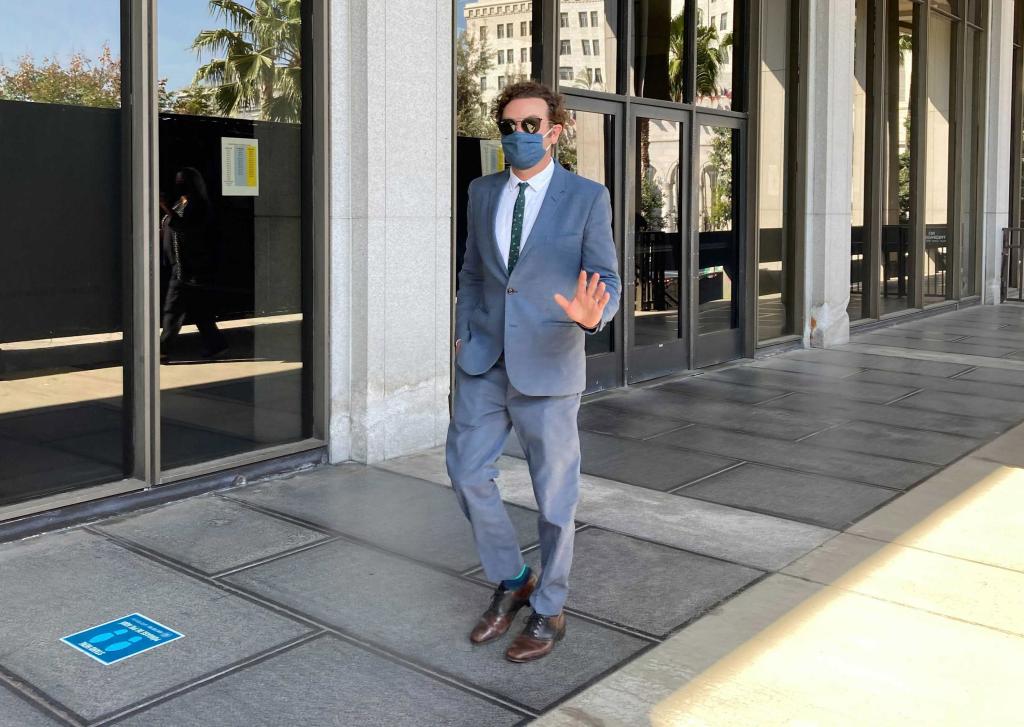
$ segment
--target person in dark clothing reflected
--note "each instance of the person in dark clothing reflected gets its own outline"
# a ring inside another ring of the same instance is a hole
[[[162,248],[171,260],[171,273],[162,313],[161,358],[166,360],[187,317],[197,326],[202,342],[202,356],[211,358],[227,350],[227,341],[215,322],[212,289],[214,265],[214,252],[211,237],[213,212],[205,182],[199,171],[187,166],[176,173],[173,206],[161,198],[161,208],[164,214],[161,222]]]

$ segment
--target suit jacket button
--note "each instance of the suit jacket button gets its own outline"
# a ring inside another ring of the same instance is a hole
[[[507,293],[509,294],[513,294],[517,292],[514,288],[510,287],[507,289]]]

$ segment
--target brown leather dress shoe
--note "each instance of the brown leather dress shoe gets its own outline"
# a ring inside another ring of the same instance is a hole
[[[534,612],[531,616],[522,632],[516,638],[506,652],[506,657],[509,661],[520,663],[532,661],[542,658],[552,651],[556,642],[564,637],[566,629],[566,622],[564,613],[560,613],[556,616],[546,616]]]
[[[529,599],[538,582],[537,574],[531,573],[526,583],[517,590],[509,590],[499,586],[494,592],[490,606],[480,618],[470,635],[470,640],[476,644],[482,644],[498,638],[506,633],[514,620],[519,610],[529,603]]]

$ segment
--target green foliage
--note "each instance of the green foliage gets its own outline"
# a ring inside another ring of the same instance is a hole
[[[732,229],[733,207],[732,191],[733,187],[732,172],[732,130],[724,127],[714,127],[711,149],[705,168],[712,180],[710,202],[703,212],[701,231],[720,231]]]
[[[485,40],[478,45],[467,31],[463,31],[459,36],[456,45],[456,94],[457,136],[494,139],[498,137],[498,131],[494,119],[484,108],[483,98],[478,79],[484,76],[492,68],[492,57]]]
[[[910,194],[911,155],[910,146],[912,117],[908,109],[904,121],[904,129],[906,142],[898,157],[898,192],[900,219],[901,223],[909,223],[911,202]]]
[[[702,18],[698,16],[696,59],[696,93],[698,97],[712,97],[720,94],[719,77],[721,67],[725,62],[726,50],[733,45],[733,33],[727,33],[720,37],[718,30],[714,25],[705,25]],[[669,81],[672,101],[683,102],[685,44],[686,32],[684,15],[681,11],[670,21],[669,48]]]
[[[301,28],[301,0],[254,0],[252,8],[235,0],[209,0],[211,15],[223,23],[225,27],[201,31],[193,42],[192,49],[199,54],[209,53],[214,58],[197,70],[193,85],[211,89],[213,107],[220,115],[231,116],[249,110],[258,110],[263,120],[297,123],[301,120],[302,97]]]
[[[107,108],[118,108],[121,103],[121,72],[120,61],[113,56],[109,46],[104,45],[99,58],[93,61],[78,53],[73,54],[66,65],[61,65],[56,58],[49,57],[37,64],[31,56],[22,57],[14,71],[0,65],[0,99]]]
[[[641,181],[641,192],[640,211],[647,230],[652,231],[662,231],[665,226],[665,220],[662,214],[664,203],[664,193],[649,173],[643,173]]]

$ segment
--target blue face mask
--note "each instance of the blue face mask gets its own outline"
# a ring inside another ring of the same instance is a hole
[[[520,169],[529,169],[539,163],[543,158],[547,150],[544,145],[544,140],[547,134],[532,134],[521,131],[517,131],[501,138],[502,146],[506,159],[513,168]]]

